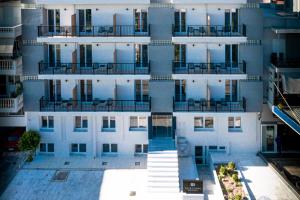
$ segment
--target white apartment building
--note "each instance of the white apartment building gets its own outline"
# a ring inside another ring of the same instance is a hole
[[[147,153],[149,142],[163,138],[175,142],[178,137],[185,137],[190,145],[191,154],[196,157],[197,164],[207,164],[206,156],[209,151],[219,151],[239,153],[255,153],[260,150],[260,125],[259,116],[260,108],[255,106],[248,97],[252,95],[246,92],[254,86],[247,86],[247,70],[250,66],[243,52],[248,48],[242,45],[247,42],[247,26],[241,18],[240,9],[247,1],[214,1],[213,3],[205,1],[173,1],[167,13],[167,19],[157,20],[160,7],[151,8],[150,1],[95,1],[58,1],[38,0],[37,4],[41,5],[37,25],[34,29],[36,33],[36,40],[40,44],[35,69],[38,79],[35,83],[38,91],[30,93],[37,99],[30,105],[26,115],[26,128],[40,131],[42,138],[39,152],[64,157],[78,154],[90,157],[97,157],[117,155],[133,156],[139,153]],[[165,45],[154,45],[161,41],[167,41]]]

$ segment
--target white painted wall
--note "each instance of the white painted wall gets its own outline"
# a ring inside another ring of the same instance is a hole
[[[192,44],[188,44],[186,45],[187,51],[186,49],[187,62],[196,62],[194,63],[201,62],[206,63],[208,62],[207,57],[208,51],[210,51],[211,58],[210,62],[225,62],[225,44],[211,44],[199,43],[196,43]]]
[[[177,128],[176,132],[177,136],[185,136],[191,145],[192,152],[194,155],[194,146],[206,146],[213,145],[224,146],[232,152],[230,153],[256,153],[259,149],[260,139],[259,132],[257,128],[260,124],[257,118],[257,113],[182,113],[178,112],[173,114],[176,116],[177,124]],[[194,131],[194,116],[214,117],[214,126],[213,130],[209,131]],[[242,132],[228,132],[228,116],[240,116],[242,120]]]
[[[38,130],[41,134],[41,143],[55,143],[55,156],[62,157],[68,157],[70,153],[70,143],[87,143],[87,152],[85,155],[90,157],[101,156],[103,143],[114,143],[118,144],[118,149],[119,155],[134,155],[134,150],[135,144],[148,144],[148,130],[146,129],[142,131],[129,131],[129,116],[143,116],[148,117],[151,113],[108,113],[102,112],[94,113],[86,112],[88,113],[81,112],[77,113],[73,112],[72,113],[46,112],[47,113],[39,112],[27,112],[27,129]],[[74,116],[88,116],[88,132],[74,132]],[[114,116],[116,119],[116,132],[102,132],[102,116]],[[41,130],[41,116],[54,116],[54,128],[53,132],[49,132]]]

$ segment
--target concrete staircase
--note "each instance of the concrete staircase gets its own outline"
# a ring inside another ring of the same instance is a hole
[[[148,192],[152,199],[160,199],[162,198],[167,199],[177,199],[179,192],[179,175],[178,158],[178,154],[175,145],[174,139],[155,139],[149,142],[149,149],[147,162],[148,178]],[[159,197],[160,198],[155,198],[155,196]]]

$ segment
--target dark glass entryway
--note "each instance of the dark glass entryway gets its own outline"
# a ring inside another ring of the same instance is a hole
[[[162,137],[172,137],[172,115],[152,115],[152,128],[153,138]]]

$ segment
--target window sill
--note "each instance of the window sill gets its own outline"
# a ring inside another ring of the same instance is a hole
[[[116,132],[116,129],[114,128],[103,128],[102,127],[101,132]]]
[[[194,128],[194,132],[204,132],[209,131],[207,132],[212,132],[215,130],[212,128]]]
[[[118,155],[117,151],[116,153],[110,152],[107,152],[100,154],[104,157],[117,157]]]
[[[147,128],[129,128],[129,131],[136,132],[140,132],[138,131],[142,132],[140,131],[145,132],[147,131]]]
[[[70,155],[73,156],[86,156],[86,152],[71,152]]]
[[[40,156],[41,155],[54,156],[54,152],[43,152],[39,151]]]
[[[54,132],[54,128],[40,128],[40,132]]]
[[[228,129],[228,132],[233,132],[234,133],[235,132],[240,133],[238,132],[243,132],[241,128],[232,128]]]
[[[134,156],[137,157],[146,157],[147,155],[147,153],[134,153]]]
[[[88,132],[88,129],[86,128],[76,128],[75,127],[74,132]]]

